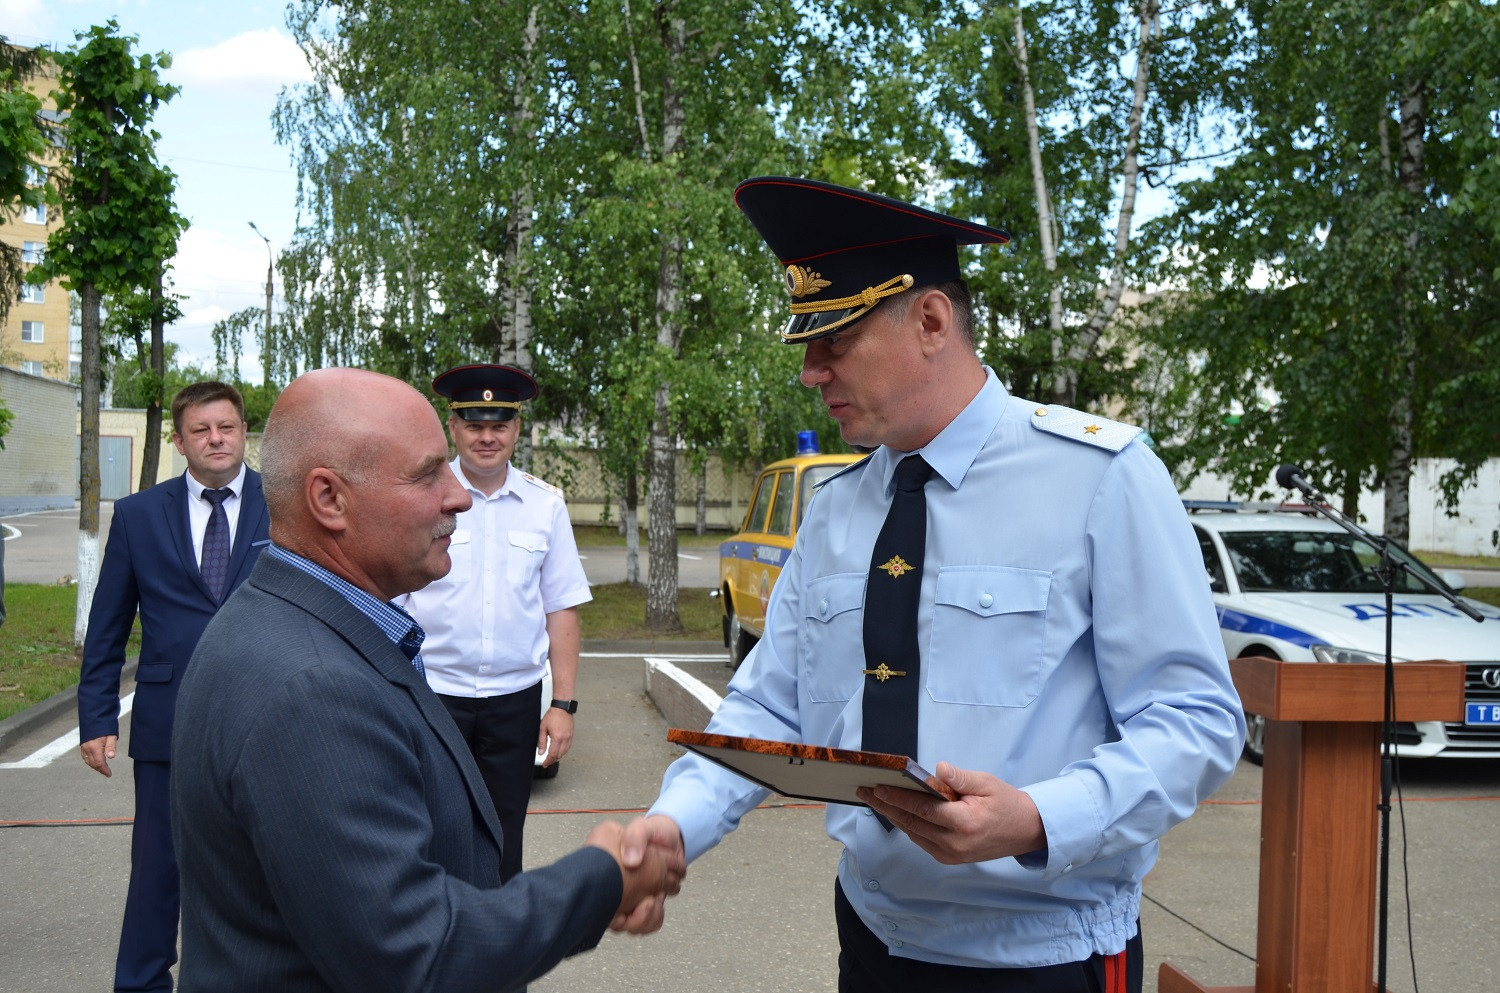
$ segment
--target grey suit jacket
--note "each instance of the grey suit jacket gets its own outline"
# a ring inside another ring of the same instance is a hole
[[[622,895],[621,873],[608,853],[587,846],[554,864],[499,884],[501,833],[478,770],[441,703],[405,657],[372,622],[325,584],[269,556],[262,556],[248,580],[224,605],[206,630],[180,689],[172,757],[173,828],[182,881],[181,993],[247,991],[496,991],[516,988],[599,941]]]

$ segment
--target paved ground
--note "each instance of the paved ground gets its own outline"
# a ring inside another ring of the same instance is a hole
[[[664,932],[647,938],[608,936],[597,951],[569,961],[533,988],[541,993],[584,993],[833,990],[835,953],[830,905],[836,848],[823,834],[820,810],[782,804],[752,813],[739,831],[693,866],[683,895],[672,903]],[[0,971],[0,990],[33,993],[105,991],[108,985],[127,870],[131,791],[128,759],[108,781],[84,767],[70,741],[53,761],[26,760],[76,728],[69,709],[0,752]],[[1500,857],[1500,763],[1407,763],[1405,805],[1396,826],[1389,987],[1411,992],[1403,896],[1409,875],[1419,984],[1428,991],[1471,991],[1490,987],[1489,939],[1500,927],[1500,911],[1488,870]],[[1147,991],[1154,990],[1157,964],[1167,959],[1204,983],[1249,984],[1253,979],[1260,770],[1243,762],[1234,778],[1194,818],[1168,833],[1159,867],[1147,878],[1143,925],[1149,961]],[[663,770],[677,752],[665,740],[666,723],[642,691],[642,652],[637,646],[589,644],[581,670],[580,738],[556,780],[538,782],[528,823],[528,865],[550,861],[576,846],[600,816],[629,816],[653,800]],[[729,675],[718,645],[688,645],[676,664],[719,690]]]
[[[644,939],[608,936],[598,950],[568,962],[532,988],[540,993],[569,993],[833,990],[836,954],[830,907],[836,848],[823,834],[821,810],[779,803],[749,815],[741,829],[692,867],[686,891],[672,903],[664,932]],[[132,809],[129,760],[121,757],[112,780],[103,780],[78,760],[72,704],[65,699],[49,718],[0,748],[0,993],[108,990],[128,865],[128,822]],[[1410,927],[1420,988],[1453,993],[1491,988],[1490,937],[1500,930],[1500,913],[1490,869],[1500,858],[1500,762],[1408,762],[1403,769],[1405,802],[1393,827],[1389,988],[1414,992],[1405,895],[1410,894]],[[1170,961],[1203,983],[1247,985],[1253,982],[1261,771],[1243,762],[1233,779],[1192,818],[1164,838],[1161,862],[1146,881],[1142,922],[1148,958],[1147,991],[1154,991],[1158,963]],[[528,823],[528,865],[550,861],[576,846],[600,816],[629,816],[649,804],[676,749],[665,742],[666,722],[642,691],[644,646],[588,644],[581,672],[579,737],[557,780],[538,782]],[[7,579],[18,582],[54,582],[68,571],[56,563],[76,539],[76,512],[5,518],[19,536],[7,544]],[[679,645],[675,663],[720,692],[729,675],[721,645]],[[623,549],[589,550],[585,568],[596,583],[623,576]],[[713,585],[712,551],[706,556],[680,559],[683,586]]]

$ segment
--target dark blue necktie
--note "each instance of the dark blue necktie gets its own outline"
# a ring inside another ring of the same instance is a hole
[[[234,494],[229,488],[203,490],[203,498],[213,506],[203,539],[200,572],[209,590],[217,603],[222,601],[227,583],[230,558],[230,540],[227,514],[222,503]]]
[[[420,654],[420,648],[425,638],[425,632],[418,626],[414,624],[405,636],[398,642],[398,646],[410,661],[419,674],[425,676],[425,666]]]
[[[865,654],[862,747],[866,750],[916,757],[918,738],[918,700],[922,682],[917,620],[926,536],[925,484],[934,471],[920,455],[903,458],[896,468],[896,488],[888,514],[876,541],[867,582],[863,621],[863,637]]]

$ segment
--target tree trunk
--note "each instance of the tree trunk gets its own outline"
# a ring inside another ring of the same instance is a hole
[[[1393,398],[1389,416],[1390,448],[1385,477],[1384,535],[1404,545],[1410,538],[1410,481],[1412,472],[1414,423],[1413,398],[1416,387],[1416,346],[1412,312],[1420,287],[1413,286],[1409,268],[1403,264],[1396,273],[1395,326],[1396,330]],[[1399,181],[1406,198],[1407,235],[1404,244],[1406,259],[1416,259],[1421,248],[1419,226],[1425,194],[1425,145],[1426,93],[1425,80],[1407,83],[1398,101],[1401,145],[1398,166]]]
[[[1122,172],[1123,185],[1110,278],[1101,301],[1083,330],[1068,350],[1062,368],[1062,389],[1054,388],[1054,402],[1071,406],[1075,404],[1080,369],[1090,357],[1118,307],[1124,288],[1125,265],[1131,234],[1139,176],[1139,139],[1150,78],[1150,59],[1155,37],[1160,33],[1160,5],[1158,0],[1140,0],[1138,7],[1139,27],[1136,71],[1132,105],[1128,120]]]
[[[155,484],[159,475],[165,384],[164,352],[163,279],[160,273],[150,290],[151,304],[151,338],[149,364],[153,380],[156,385],[146,409],[146,422],[142,464],[137,490],[142,491]]]
[[[530,373],[534,367],[530,346],[532,335],[531,305],[532,301],[531,266],[532,215],[534,210],[534,191],[527,164],[523,166],[524,174],[512,195],[507,217],[501,276],[501,338],[495,361],[511,365]],[[523,36],[522,67],[513,86],[512,136],[518,148],[531,148],[535,145],[536,129],[531,77],[534,55],[540,34],[537,4],[528,9],[527,23]],[[529,434],[523,432],[515,452],[516,464],[529,471],[533,461],[533,447]]]
[[[1054,364],[1053,396],[1068,392],[1068,384],[1063,372],[1062,287],[1056,280],[1057,262],[1056,223],[1042,160],[1034,94],[1029,71],[1029,58],[1023,17],[1018,6],[1015,15],[1016,59],[1019,70],[1028,140],[1030,166],[1037,205],[1039,237],[1044,267],[1052,281],[1049,291],[1049,328],[1052,336],[1051,353]]]
[[[695,534],[702,537],[706,532],[707,473],[707,465],[706,461],[698,472],[695,520]]]
[[[96,587],[100,561],[99,525],[100,513],[99,433],[100,419],[100,293],[93,282],[85,282],[80,285],[81,308],[81,373],[79,496],[80,507],[76,570],[77,592],[74,638],[74,649],[81,652],[84,642],[93,595]]]
[[[671,381],[665,379],[657,385],[649,446],[649,500],[648,541],[650,567],[647,590],[645,623],[648,631],[656,633],[677,633],[682,627],[677,607],[678,567],[676,525],[676,440],[670,412]],[[676,360],[681,350],[680,308],[682,236],[678,224],[667,223],[660,254],[656,305],[657,345]],[[673,164],[683,131],[684,113],[672,69],[682,62],[686,41],[686,24],[680,16],[669,16],[663,26],[668,69],[663,78],[661,163]]]
[[[641,586],[640,572],[639,535],[638,517],[639,513],[639,490],[637,474],[633,471],[628,476],[623,502],[622,525],[625,537],[626,557],[625,569],[627,584]]]

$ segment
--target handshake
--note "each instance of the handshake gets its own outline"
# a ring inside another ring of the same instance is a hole
[[[585,843],[609,852],[619,865],[623,880],[623,893],[619,908],[610,926],[611,930],[639,934],[653,933],[663,925],[666,897],[678,894],[687,869],[683,841],[679,827],[668,817],[657,815],[636,819],[625,826],[613,821],[602,822],[589,833]]]

